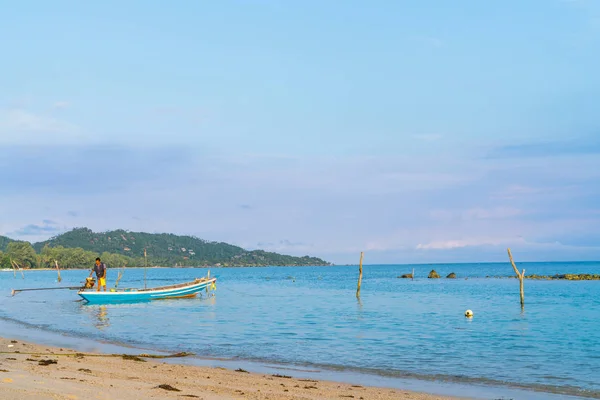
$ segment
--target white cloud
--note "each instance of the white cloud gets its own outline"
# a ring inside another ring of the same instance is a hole
[[[33,113],[24,109],[10,109],[6,110],[0,110],[0,143],[20,144],[25,143],[54,143],[58,141],[78,139],[83,137],[78,126],[58,119],[51,115]]]
[[[59,132],[70,132],[78,129],[73,125],[56,119],[51,116],[37,115],[21,109],[12,109],[7,111],[2,112],[0,121],[2,121],[2,125],[5,129],[17,131]]]

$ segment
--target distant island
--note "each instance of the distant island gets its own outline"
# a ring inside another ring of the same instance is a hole
[[[208,241],[191,236],[180,236],[172,234],[155,234],[117,230],[97,233],[87,228],[76,228],[70,231],[54,237],[46,241],[35,243],[14,240],[0,235],[0,268],[12,268],[11,259],[23,268],[53,268],[56,260],[61,268],[91,268],[96,257],[100,256],[109,267],[139,267],[145,265],[144,250],[146,250],[148,266],[157,266],[174,267],[178,266],[201,267],[215,266],[230,267],[263,266],[328,266],[332,264],[319,258],[306,256],[297,257],[259,250],[250,251],[228,243]]]

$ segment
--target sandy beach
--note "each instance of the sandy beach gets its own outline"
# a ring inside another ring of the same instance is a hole
[[[341,383],[294,378],[294,376],[257,374],[244,371],[174,364],[163,359],[128,357],[77,352],[73,350],[36,345],[11,338],[0,338],[0,398],[8,400],[37,399],[66,399],[131,400],[144,398],[167,399],[280,399],[284,400],[309,399],[381,399],[411,399],[415,400],[458,399],[457,397],[446,397],[386,388],[368,387]]]

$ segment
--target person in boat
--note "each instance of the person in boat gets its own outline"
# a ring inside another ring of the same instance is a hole
[[[102,286],[103,287],[105,292],[106,290],[106,277],[107,269],[106,265],[102,262],[100,258],[99,257],[95,259],[95,264],[89,276],[91,277],[92,273],[96,272],[95,273],[97,278],[97,283],[98,287],[97,291],[100,291]]]

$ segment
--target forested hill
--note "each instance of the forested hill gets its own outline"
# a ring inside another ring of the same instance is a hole
[[[15,241],[7,237],[3,236],[0,235],[0,251],[5,251],[9,243]]]
[[[166,266],[182,265],[189,266],[219,265],[228,266],[265,266],[269,265],[288,266],[331,265],[327,262],[318,258],[305,256],[297,257],[268,252],[260,250],[248,251],[240,247],[225,243],[211,242],[190,236],[180,236],[172,234],[154,234],[121,230],[100,233],[96,233],[86,228],[78,228],[34,245],[35,251],[40,252],[46,245],[52,248],[61,246],[67,248],[80,248],[100,254],[107,253],[118,254],[140,260],[144,255],[144,249],[147,249],[148,264]]]

